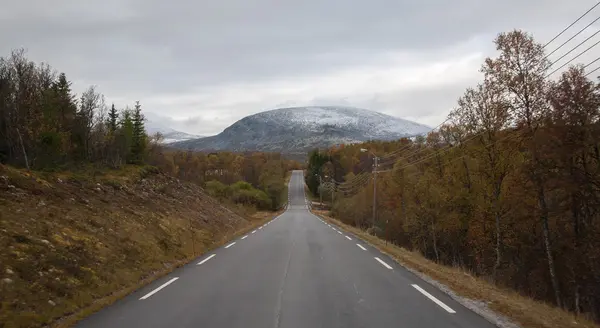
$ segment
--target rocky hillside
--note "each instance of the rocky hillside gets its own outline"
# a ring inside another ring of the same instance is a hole
[[[296,107],[271,110],[246,117],[238,121],[216,136],[189,140],[170,144],[174,147],[184,149],[203,150],[260,151],[270,151],[287,153],[302,152],[319,147],[327,147],[338,144],[346,144],[372,140],[393,140],[405,137],[427,133],[431,128],[417,123],[368,110],[348,107]]]
[[[116,291],[126,291],[137,286],[143,281],[170,269],[223,242],[235,232],[257,223],[240,216],[219,204],[195,184],[186,183],[162,174],[152,167],[129,167],[119,171],[89,169],[84,173],[70,173],[34,174],[0,165],[0,327],[39,327],[66,315],[77,312],[93,304],[98,305],[114,296]]]

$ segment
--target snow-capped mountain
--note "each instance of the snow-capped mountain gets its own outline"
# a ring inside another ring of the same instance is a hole
[[[163,141],[162,142],[166,144],[181,141],[196,139],[200,138],[200,136],[178,131],[167,126],[160,122],[160,121],[155,114],[149,114],[151,115],[146,115],[145,124],[146,133],[149,135],[154,135],[159,132],[163,137]]]
[[[368,110],[349,107],[294,107],[271,110],[248,116],[231,125],[218,135],[214,136],[173,143],[173,147],[196,150],[266,151],[289,152],[305,151],[318,147],[327,147],[337,144],[345,144],[361,142],[369,140],[392,140],[427,133],[431,128],[421,124]]]

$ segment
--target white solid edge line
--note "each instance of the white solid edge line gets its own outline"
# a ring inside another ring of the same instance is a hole
[[[412,286],[428,298],[434,302],[445,310],[450,313],[456,313],[454,310],[430,294],[419,286],[415,284],[412,284]]]
[[[217,255],[215,254],[213,254],[209,256],[200,262],[196,264],[199,265],[200,265],[206,262],[215,256]]]
[[[377,261],[387,268],[390,269],[392,269],[392,267],[390,266],[385,262],[379,258],[378,257],[374,257]]]
[[[234,242],[230,244],[226,246],[225,245],[225,249],[226,249],[236,244],[236,242]]]
[[[358,247],[365,251],[368,250],[362,246],[363,245],[357,244],[356,244]]]
[[[148,298],[156,293],[170,284],[176,280],[180,278],[176,277],[170,280],[152,291],[149,293],[140,298],[139,300],[144,300]]]
[[[247,235],[246,235],[242,237],[241,240],[245,239],[249,236]]]
[[[251,232],[252,234],[256,233],[257,230],[255,230]]]
[[[349,236],[345,236],[348,240],[352,240]]]

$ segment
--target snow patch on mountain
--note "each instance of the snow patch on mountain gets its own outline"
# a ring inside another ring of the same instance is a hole
[[[162,143],[167,144],[200,138],[201,136],[190,134],[173,129],[161,123],[157,120],[146,117],[145,124],[146,133],[151,136],[156,135],[154,134],[159,133],[163,136]]]

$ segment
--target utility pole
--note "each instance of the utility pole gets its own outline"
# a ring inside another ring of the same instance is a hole
[[[332,183],[331,187],[332,185],[331,194],[331,208],[333,208],[334,198],[334,194],[336,186],[335,183],[335,181],[332,177],[332,182],[330,183]]]
[[[378,157],[374,155],[373,175],[373,207],[372,224],[373,228],[375,227],[376,217],[376,210],[377,206],[376,205],[376,190],[377,192],[376,185],[377,177]]]
[[[319,176],[319,190],[318,188],[320,199],[320,205],[321,207],[323,202],[322,199],[322,179],[320,175]]]

